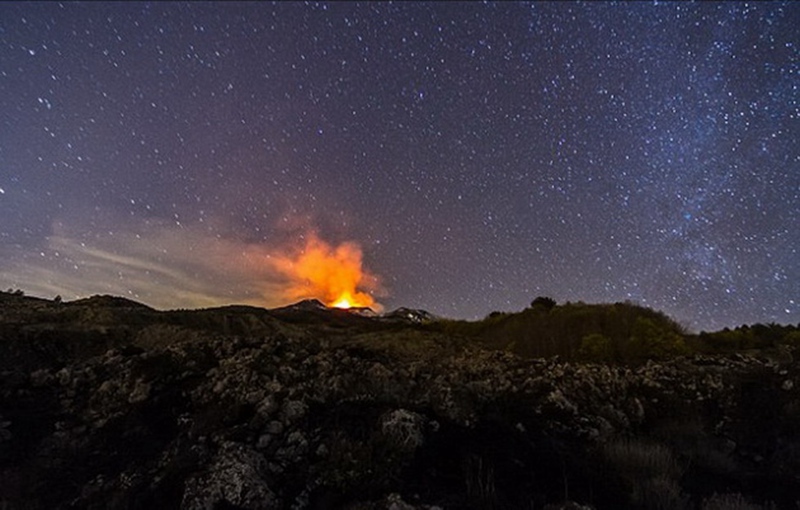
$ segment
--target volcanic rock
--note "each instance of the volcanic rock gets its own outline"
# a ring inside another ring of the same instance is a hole
[[[633,365],[582,363],[552,358],[527,359],[418,325],[351,316],[308,303],[298,309],[270,311],[248,307],[162,312],[106,298],[69,303],[32,301],[3,295],[0,342],[0,509],[92,508],[414,508],[716,508],[720,500],[790,509],[800,497],[800,368],[796,361],[780,361],[750,354],[685,356]]]

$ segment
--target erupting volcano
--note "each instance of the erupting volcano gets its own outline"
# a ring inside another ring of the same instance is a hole
[[[335,247],[322,240],[315,234],[307,235],[305,246],[296,252],[271,256],[271,264],[287,279],[283,297],[288,300],[295,300],[317,298],[327,306],[339,308],[369,307],[378,311],[382,308],[369,293],[381,290],[377,278],[362,267],[362,252],[360,246],[353,242],[345,242]]]

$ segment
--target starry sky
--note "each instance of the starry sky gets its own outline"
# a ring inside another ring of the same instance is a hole
[[[629,300],[664,311],[696,331],[757,322],[800,323],[800,3],[510,3],[42,3],[0,3],[0,286],[44,297],[71,299],[97,293],[122,295],[163,309],[234,303],[281,306],[281,281],[263,261],[309,237],[360,248],[363,265],[375,278],[370,287],[386,310],[405,305],[456,318],[480,318],[494,310],[517,311],[541,294],[563,301],[610,302]]]

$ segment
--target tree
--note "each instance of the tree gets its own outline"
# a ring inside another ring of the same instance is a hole
[[[784,336],[780,343],[794,347],[800,347],[800,330],[796,330],[788,333]]]
[[[541,309],[549,311],[557,305],[556,301],[549,297],[539,296],[533,300],[531,304],[531,308],[536,309]]]
[[[630,359],[650,358],[654,357],[659,358],[678,355],[687,355],[689,351],[682,336],[666,328],[660,327],[655,321],[640,316],[634,323],[631,336],[626,354]]]

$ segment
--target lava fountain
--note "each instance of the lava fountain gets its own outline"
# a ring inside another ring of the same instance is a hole
[[[283,298],[293,301],[312,298],[320,299],[326,306],[341,308],[370,307],[378,311],[383,307],[375,301],[370,292],[380,291],[378,279],[363,267],[361,247],[355,242],[347,242],[334,246],[322,240],[315,234],[305,236],[306,242],[302,249],[286,254],[271,255],[270,259],[273,266],[286,280]]]

